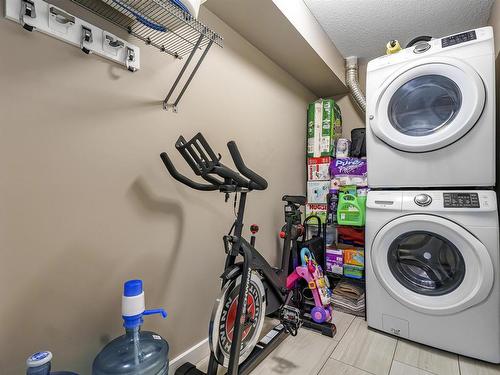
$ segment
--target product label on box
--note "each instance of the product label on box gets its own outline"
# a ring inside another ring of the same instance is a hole
[[[333,159],[331,163],[330,171],[332,178],[332,189],[337,189],[341,186],[352,185],[363,186],[367,186],[367,163],[366,159],[354,158],[341,158],[337,159]]]
[[[343,275],[343,253],[341,249],[331,248],[326,247],[325,260],[326,271],[331,273]]]
[[[354,265],[357,266],[364,267],[365,262],[364,261],[364,252],[363,250],[353,249],[345,249],[343,250],[344,260],[344,264]]]
[[[327,204],[309,203],[307,204],[306,205],[306,216],[315,215],[319,217],[322,224],[326,223],[327,215]]]
[[[308,138],[307,147],[307,152],[308,156],[313,157],[321,157],[321,130],[323,118],[322,101],[320,100],[309,105],[308,114],[308,129],[307,134]]]
[[[312,181],[319,180],[330,180],[330,169],[331,157],[320,157],[318,158],[308,158],[308,180]]]
[[[308,109],[307,138],[307,155],[310,157],[333,156],[335,152],[335,144],[337,139],[341,137],[342,127],[342,121],[339,106],[331,99],[319,100],[310,104]]]
[[[307,199],[308,203],[322,203],[327,204],[327,196],[329,192],[330,188],[330,181],[307,181]]]

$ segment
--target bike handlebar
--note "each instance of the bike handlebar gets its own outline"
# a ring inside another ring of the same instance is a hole
[[[239,173],[219,162],[221,157],[215,154],[201,133],[199,133],[187,142],[181,135],[175,145],[175,146],[195,173],[210,184],[204,184],[194,181],[178,172],[166,152],[163,152],[160,156],[171,176],[178,181],[194,189],[204,191],[213,191],[218,190],[228,192],[233,191],[237,191],[242,188],[252,190],[265,190],[268,186],[267,181],[246,166],[235,142],[233,141],[228,142],[227,146],[236,167]],[[215,177],[216,175],[224,180],[223,181]]]
[[[244,162],[237,146],[234,141],[231,141],[226,144],[236,167],[241,174],[246,177],[250,180],[250,188],[257,190],[265,190],[268,186],[267,181],[256,173],[247,167]]]
[[[202,191],[213,191],[218,190],[218,186],[210,184],[201,184],[190,179],[186,177],[178,172],[165,151],[159,155],[160,156],[167,169],[174,179],[194,189]]]

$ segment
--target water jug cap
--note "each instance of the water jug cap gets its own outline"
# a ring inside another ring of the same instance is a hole
[[[29,368],[32,368],[41,366],[51,361],[53,356],[51,352],[49,351],[41,351],[31,355],[27,360],[26,363]]]
[[[124,321],[124,327],[127,329],[132,329],[141,326],[143,322],[143,316],[148,315],[161,314],[163,318],[167,317],[166,310],[162,309],[145,310],[145,295],[143,289],[143,281],[136,279],[125,282],[124,286],[124,290],[122,298],[122,317]]]
[[[143,284],[142,280],[137,279],[133,280],[130,280],[124,283],[124,293],[123,295],[127,297],[131,297],[140,295],[143,291]]]

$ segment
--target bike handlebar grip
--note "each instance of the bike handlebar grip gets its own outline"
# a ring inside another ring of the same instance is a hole
[[[262,177],[247,167],[244,162],[236,144],[234,141],[226,143],[236,167],[241,174],[246,177],[250,180],[250,188],[257,190],[265,190],[268,186],[267,181]]]
[[[194,189],[204,191],[211,191],[218,190],[218,186],[210,184],[201,184],[194,181],[186,177],[178,172],[172,162],[165,151],[159,155],[160,156],[165,166],[173,178],[182,183]]]

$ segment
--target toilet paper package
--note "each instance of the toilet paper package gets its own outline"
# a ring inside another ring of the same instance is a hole
[[[352,185],[359,186],[367,186],[367,160],[358,158],[337,158],[332,160],[330,167],[330,171],[332,179],[331,189],[339,189],[340,186]]]

